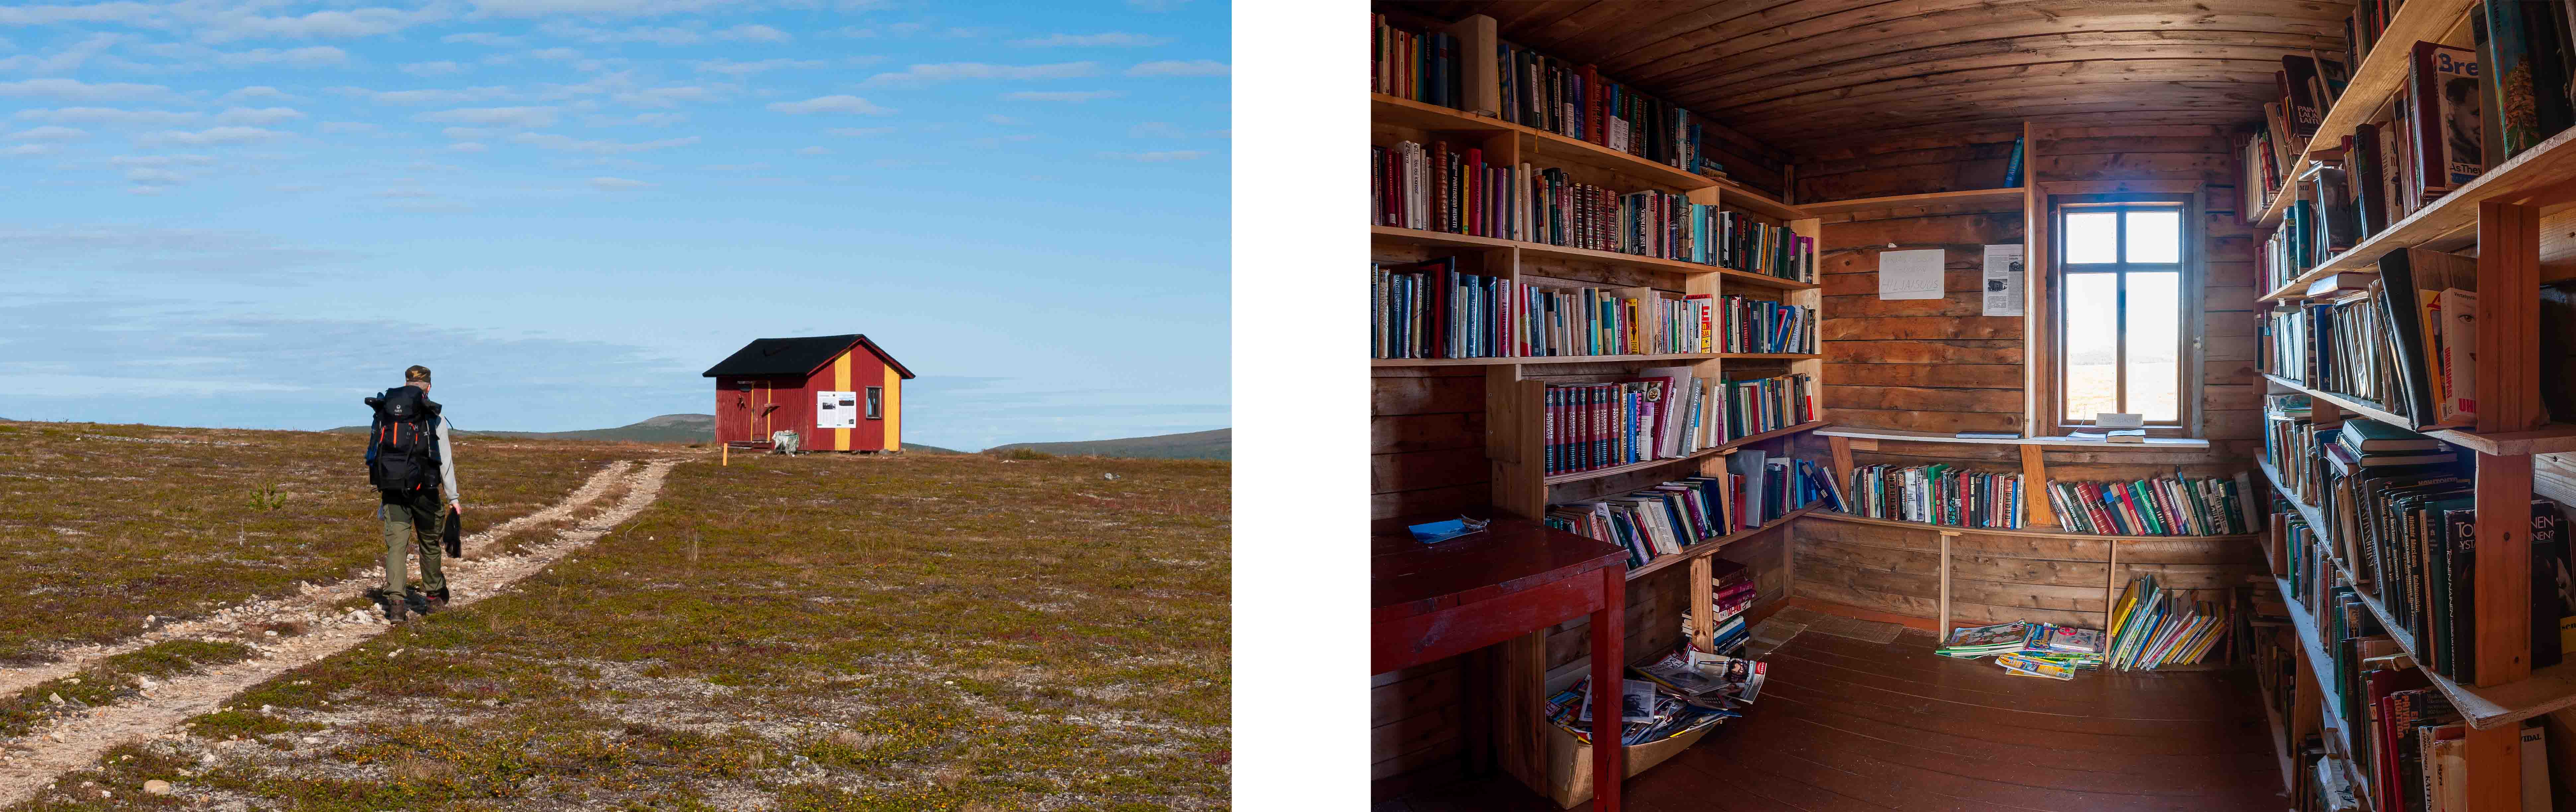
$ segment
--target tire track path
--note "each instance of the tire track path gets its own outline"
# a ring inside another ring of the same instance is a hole
[[[166,735],[190,717],[216,710],[224,700],[289,670],[344,652],[392,628],[381,622],[344,622],[345,615],[332,616],[329,605],[380,582],[363,576],[287,598],[247,605],[226,619],[235,624],[264,618],[270,614],[320,607],[331,620],[307,634],[269,642],[257,637],[243,641],[259,651],[253,659],[165,679],[138,699],[69,715],[16,740],[0,741],[0,808],[21,803],[65,773],[91,766],[101,754],[120,743]],[[499,593],[583,547],[635,516],[657,499],[666,474],[681,458],[650,460],[637,471],[628,461],[615,462],[554,508],[523,518],[539,522],[562,518],[622,480],[628,489],[626,496],[604,512],[519,555],[461,560],[449,564],[450,577],[476,588],[455,598],[452,612]],[[488,544],[504,536],[514,522],[477,535]],[[129,650],[151,643],[139,638],[113,645]],[[10,674],[7,681],[30,686],[52,676],[29,680]],[[48,667],[54,676],[67,676],[78,669]],[[160,639],[209,635],[164,633]],[[217,617],[191,623],[215,625]]]

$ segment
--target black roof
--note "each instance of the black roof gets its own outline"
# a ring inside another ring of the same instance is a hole
[[[756,339],[703,373],[701,377],[788,375],[809,375],[852,346],[863,346],[889,364],[905,379],[917,377],[862,334]]]

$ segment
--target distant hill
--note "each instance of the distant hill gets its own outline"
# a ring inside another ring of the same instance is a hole
[[[670,414],[655,417],[617,428],[550,432],[494,431],[458,430],[457,435],[464,437],[496,437],[653,442],[712,442],[714,429],[714,416],[705,414]],[[332,429],[331,432],[363,434],[368,431],[367,427],[350,426]]]
[[[1133,438],[1087,441],[1024,443],[1007,444],[988,448],[987,452],[1020,448],[1056,455],[1089,455],[1121,457],[1185,459],[1231,459],[1231,428],[1206,431]]]

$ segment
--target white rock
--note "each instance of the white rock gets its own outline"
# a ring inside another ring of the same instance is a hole
[[[213,753],[209,752],[201,756],[199,760],[200,764],[209,766],[213,765],[217,762],[217,758]]]

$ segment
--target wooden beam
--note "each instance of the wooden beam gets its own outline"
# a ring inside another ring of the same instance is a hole
[[[2044,456],[2044,447],[2039,445],[2019,445],[2024,478],[2022,484],[2026,518],[2030,527],[2054,527],[2060,524],[2047,497],[2048,476]]]
[[[2476,687],[2486,687],[2520,681],[2530,676],[2531,597],[2529,520],[2533,464],[2531,456],[2478,454],[2474,497],[2476,566],[2474,571]]]
[[[2485,730],[2470,728],[2466,731],[2463,752],[2467,775],[2467,810],[2523,810],[2519,724],[2508,724]]]
[[[1709,651],[1713,647],[1714,607],[1713,561],[1710,556],[1698,556],[1689,561],[1689,596],[1686,608],[1691,621],[1690,645],[1694,650]]]
[[[2479,296],[2477,320],[2475,391],[2479,433],[2526,431],[2541,427],[2547,420],[2539,398],[2538,365],[2539,207],[2483,201],[2479,206],[2477,277]]]
[[[1951,629],[1951,594],[1952,566],[1951,553],[1953,540],[1959,533],[1945,530],[1939,534],[1940,555],[1939,564],[1940,568],[1937,623],[1939,639],[1946,643]]]

